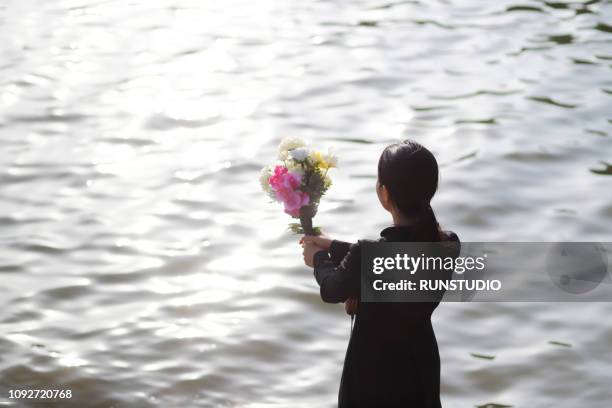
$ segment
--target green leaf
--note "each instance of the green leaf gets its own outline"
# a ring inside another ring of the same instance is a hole
[[[287,226],[289,231],[299,235],[304,234],[303,228],[302,227],[300,223],[291,223]],[[314,234],[317,235],[321,235],[323,230],[319,227],[313,227]]]
[[[288,230],[296,234],[304,234],[303,229],[300,223],[290,223],[288,226]]]
[[[487,403],[487,404],[476,406],[476,408],[511,408],[514,406],[510,405],[506,405],[494,403]]]

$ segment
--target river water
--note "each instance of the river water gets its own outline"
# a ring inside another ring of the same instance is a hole
[[[287,217],[261,194],[257,179],[259,168],[273,160],[281,136],[300,136],[321,147],[335,146],[341,166],[331,173],[335,183],[323,201],[315,223],[340,239],[374,238],[390,221],[374,195],[376,161],[384,145],[410,136],[434,150],[441,165],[441,186],[433,205],[444,228],[455,230],[464,241],[611,241],[612,222],[612,2],[501,0],[390,1],[380,0],[326,1],[8,0],[0,4],[0,209],[0,290],[0,402],[9,404],[8,389],[53,388],[72,389],[73,399],[47,404],[104,407],[334,407],[350,324],[341,306],[321,304],[311,271],[303,266],[297,238],[286,231]],[[612,403],[612,306],[608,303],[441,304],[433,318],[442,356],[442,400],[445,407],[471,407],[494,403],[517,407],[609,407]]]

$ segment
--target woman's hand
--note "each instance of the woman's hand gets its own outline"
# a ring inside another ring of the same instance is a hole
[[[358,298],[356,297],[351,297],[346,300],[344,304],[346,313],[350,315],[353,315],[357,313],[358,309]]]
[[[301,244],[310,243],[320,247],[325,250],[329,250],[333,240],[329,237],[325,235],[313,236],[315,235],[304,235],[299,242]]]
[[[303,253],[303,258],[306,265],[313,268],[313,264],[314,254],[322,250],[325,250],[325,248],[319,246],[311,242],[304,241],[303,243],[302,241]]]

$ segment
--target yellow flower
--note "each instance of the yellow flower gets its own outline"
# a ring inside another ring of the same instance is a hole
[[[330,149],[329,149],[327,154],[323,157],[323,161],[325,162],[326,166],[325,168],[333,168],[337,167],[338,161],[338,159],[334,152]]]
[[[312,150],[309,157],[311,161],[315,167],[319,167],[326,168],[322,166],[322,165],[324,161],[323,154],[319,151]]]
[[[322,152],[318,151],[312,151],[309,157],[314,166],[324,170],[331,168],[337,167],[337,158],[334,153],[330,150],[327,154],[323,154]]]

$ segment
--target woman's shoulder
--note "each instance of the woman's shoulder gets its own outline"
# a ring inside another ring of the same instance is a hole
[[[344,243],[349,252],[358,253],[360,252],[362,247],[373,244],[384,242],[390,242],[383,237],[376,239],[360,239],[356,242],[352,243]],[[460,240],[458,236],[454,231],[449,230],[445,230],[440,232],[443,237],[442,241],[456,243],[460,243]]]
[[[365,245],[373,244],[381,242],[386,242],[382,239],[381,238],[377,239],[359,239],[356,243],[352,244],[352,248],[353,246],[357,250]]]
[[[360,239],[355,242],[351,243],[347,243],[347,252],[354,256],[360,254],[362,250],[363,247],[368,245],[371,244],[377,243],[383,241],[379,239]]]
[[[355,242],[356,243],[351,243],[348,251],[351,255],[356,256],[360,256],[361,253],[364,247],[382,242],[387,242],[383,239],[360,239]]]

